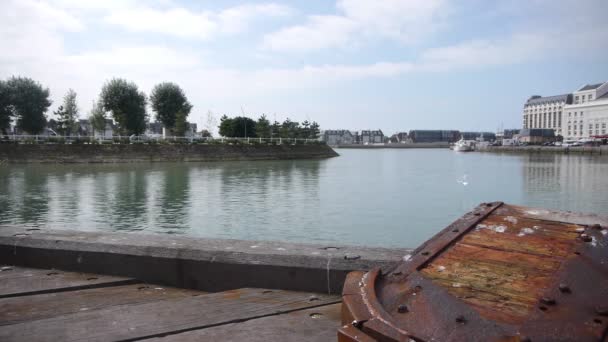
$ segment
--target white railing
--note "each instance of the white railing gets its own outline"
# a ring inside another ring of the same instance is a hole
[[[268,138],[254,137],[202,137],[192,136],[188,137],[180,136],[152,136],[142,135],[122,136],[118,135],[108,136],[79,136],[41,135],[4,135],[0,133],[0,141],[11,141],[19,143],[28,143],[71,144],[75,143],[102,144],[121,144],[146,143],[150,144],[161,143],[177,143],[218,144],[304,144],[321,143],[320,139],[304,138],[290,138],[272,137]]]

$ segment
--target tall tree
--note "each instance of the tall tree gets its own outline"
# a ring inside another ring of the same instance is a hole
[[[310,138],[310,132],[311,134],[310,126],[310,122],[307,120],[306,120],[302,123],[302,127],[299,130],[299,135],[298,133],[299,138],[303,138],[306,139]]]
[[[94,135],[95,131],[100,132],[104,132],[106,125],[106,113],[101,102],[94,102],[89,116],[89,120],[91,124],[93,130],[92,135]]]
[[[318,123],[314,121],[313,121],[310,126],[310,131],[309,138],[312,139],[318,139],[320,134],[320,127]]]
[[[255,131],[257,136],[259,137],[266,138],[270,137],[271,129],[270,125],[270,121],[267,119],[265,115],[262,115],[257,121],[255,125]]]
[[[191,111],[192,107],[182,89],[176,84],[167,82],[156,85],[153,89],[150,98],[152,108],[156,114],[156,120],[161,122],[168,129],[172,129],[176,128],[178,118],[184,121],[179,124],[182,125],[187,121],[187,117]]]
[[[8,88],[7,82],[0,80],[0,132],[4,134],[8,133],[7,131],[10,127],[11,122],[13,113],[11,103],[9,87]]]
[[[231,137],[233,132],[233,127],[232,129],[233,123],[233,119],[232,119],[226,116],[228,115],[223,115],[220,119],[220,124],[218,128],[219,130],[219,135],[225,137]]]
[[[70,88],[68,92],[64,97],[64,101],[62,106],[60,106],[61,110],[56,111],[55,113],[58,117],[58,128],[62,135],[71,135],[77,128],[78,112],[78,108],[76,99],[77,95],[75,91]]]
[[[176,115],[174,128],[173,129],[174,134],[178,136],[184,136],[186,131],[188,130],[187,114],[181,111],[178,111]]]
[[[17,119],[17,126],[24,131],[33,134],[37,134],[43,131],[46,124],[46,119],[45,114],[52,102],[49,98],[50,93],[48,88],[44,88],[37,82],[29,78],[21,77],[11,77],[6,83],[8,89],[11,112]]]
[[[139,91],[137,86],[134,82],[129,82],[123,79],[112,79],[103,86],[100,96],[100,101],[105,111],[111,112],[114,121],[118,124],[122,134],[140,134],[145,131],[147,119],[146,106],[147,101],[144,93]]]

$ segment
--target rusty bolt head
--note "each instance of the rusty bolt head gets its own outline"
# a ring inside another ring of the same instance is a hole
[[[353,320],[351,324],[353,327],[357,328],[361,328],[361,327],[363,323],[362,321]]]
[[[409,312],[409,310],[407,306],[402,304],[398,306],[398,310],[396,310],[400,313],[405,313]]]
[[[571,289],[570,288],[567,284],[563,283],[560,283],[559,286],[559,290],[563,293],[571,293]]]
[[[601,316],[608,316],[608,306],[596,306],[595,309],[596,313]]]
[[[540,300],[541,303],[547,305],[555,305],[556,303],[555,299],[554,299],[550,297],[542,297]]]
[[[466,318],[462,315],[460,315],[456,317],[455,321],[460,324],[465,324],[467,322]]]

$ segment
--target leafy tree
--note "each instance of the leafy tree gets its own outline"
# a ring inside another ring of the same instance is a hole
[[[271,129],[270,122],[266,117],[265,115],[262,115],[258,120],[255,125],[255,132],[258,137],[261,137],[266,138],[271,136]]]
[[[226,137],[256,137],[256,122],[250,118],[238,116],[240,117],[229,118],[225,115],[220,118],[220,122],[219,131],[220,135]]]
[[[220,136],[227,137],[231,137],[233,132],[232,127],[233,123],[233,119],[229,118],[225,115],[223,115],[220,119],[219,132]]]
[[[114,120],[118,125],[122,133],[130,134],[140,134],[144,132],[146,128],[147,115],[146,110],[146,104],[147,102],[145,93],[139,91],[137,86],[134,82],[129,82],[123,79],[112,79],[103,86],[100,97],[100,101],[104,110],[111,113]]]
[[[307,120],[306,120],[302,123],[302,127],[299,130],[299,135],[298,133],[299,138],[303,138],[306,139],[310,138],[310,132],[311,134],[310,127],[310,122]]]
[[[12,116],[13,112],[11,104],[10,93],[8,85],[5,81],[0,80],[0,130],[3,134],[7,134],[7,130],[10,128],[10,124],[12,120]]]
[[[57,111],[53,113],[58,117],[58,128],[59,132],[63,135],[71,135],[77,128],[78,112],[78,108],[76,99],[77,95],[75,91],[70,88],[68,92],[64,97],[63,105],[59,107]]]
[[[288,118],[281,124],[280,131],[280,136],[283,138],[295,138],[298,136],[299,128],[299,123],[297,122],[292,121]]]
[[[177,128],[176,125],[184,126],[186,122],[187,117],[192,109],[192,105],[188,101],[182,89],[177,84],[167,82],[156,85],[153,89],[150,98],[152,108],[156,114],[156,120],[161,122],[168,129]],[[181,134],[177,135],[183,135],[184,129],[180,127]],[[178,122],[178,120],[182,120],[182,122]]]
[[[94,132],[97,131],[101,132],[105,131],[106,123],[106,113],[101,102],[94,102],[89,116],[89,120],[94,131],[92,135],[94,135]]]
[[[46,123],[46,119],[45,114],[52,102],[49,100],[50,93],[48,88],[44,88],[37,82],[29,78],[19,77],[12,77],[6,83],[8,90],[11,116],[17,117],[17,126],[24,131],[33,134],[38,134],[44,130]]]
[[[281,125],[278,121],[274,121],[272,125],[271,126],[271,137],[279,137],[280,135],[280,131]]]
[[[314,121],[313,121],[310,126],[310,132],[308,138],[311,139],[318,139],[320,134],[320,127],[318,123]]]
[[[187,114],[186,114],[182,111],[178,111],[175,118],[175,122],[174,131],[175,135],[180,136],[184,136],[188,128],[188,123],[186,119],[187,118]]]

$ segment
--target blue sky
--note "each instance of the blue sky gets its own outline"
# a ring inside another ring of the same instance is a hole
[[[35,78],[51,89],[55,107],[69,88],[77,90],[82,117],[87,115],[105,80],[119,76],[134,81],[147,93],[159,82],[172,81],[183,87],[194,107],[190,120],[205,126],[207,113],[240,115],[242,107],[251,118],[265,113],[272,119],[317,120],[323,128],[369,129],[381,128],[386,134],[413,129],[493,130],[520,126],[522,105],[531,94],[552,95],[570,92],[584,84],[608,80],[608,19],[608,2],[601,0],[456,1],[428,0],[249,1],[105,0],[4,0],[0,5],[0,78],[19,75]]]

